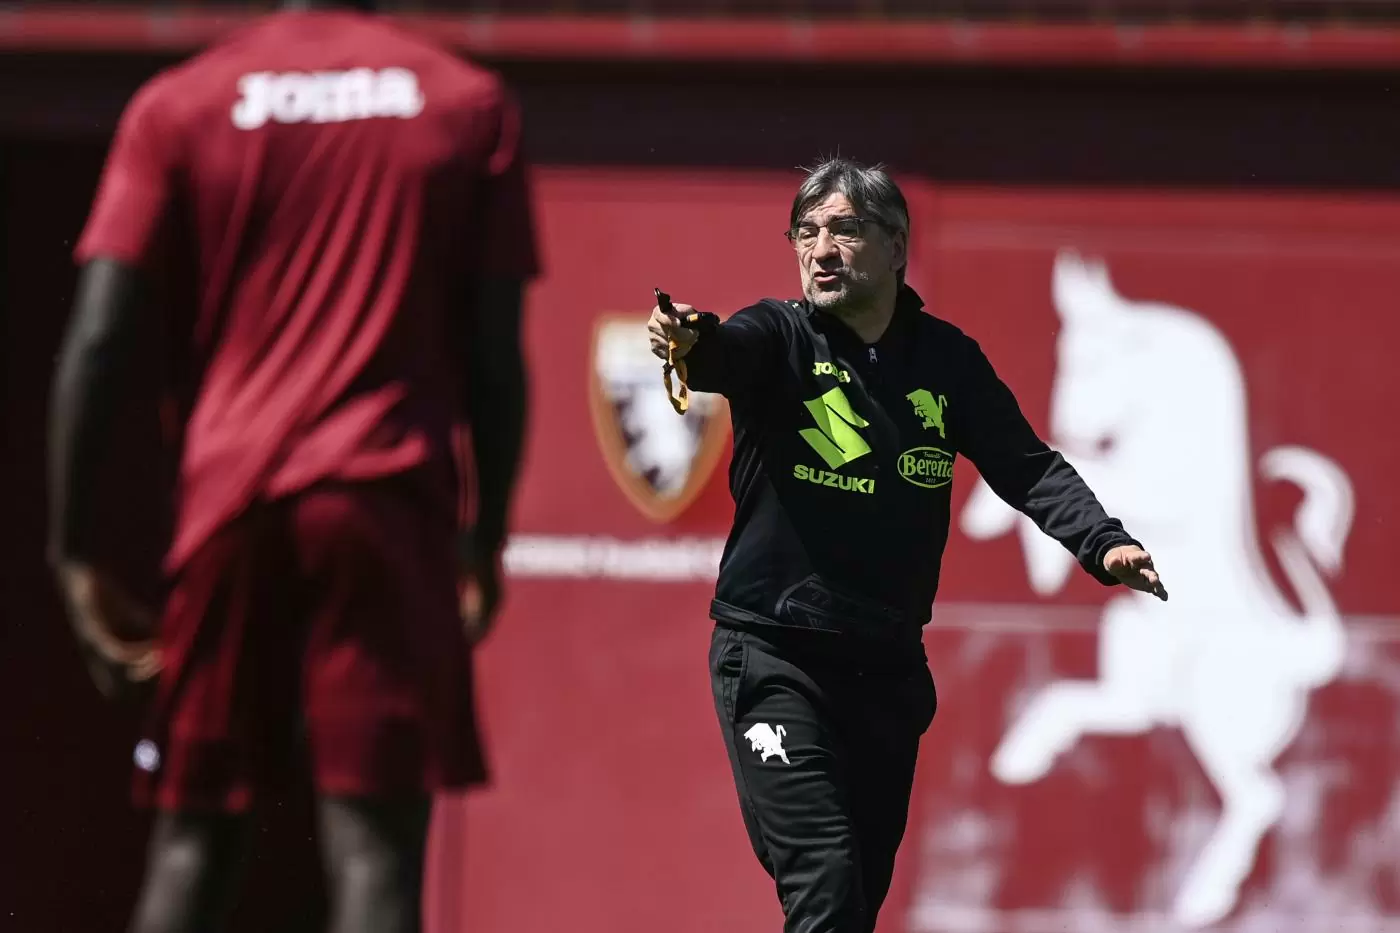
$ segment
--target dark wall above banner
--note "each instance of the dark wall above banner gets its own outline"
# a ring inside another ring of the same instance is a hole
[[[505,60],[720,62],[831,62],[912,65],[989,64],[1046,67],[1076,66],[1393,69],[1400,66],[1400,0],[1370,0],[1289,5],[1289,1],[1218,4],[1159,3],[1158,9],[1174,15],[1147,15],[1154,8],[1142,1],[1093,4],[1093,15],[1086,15],[1088,4],[1017,0],[1015,18],[1000,15],[1010,4],[919,4],[926,16],[897,16],[894,3],[745,2],[742,16],[717,4],[628,3],[625,9],[579,2],[536,3],[510,4],[510,15],[465,2],[451,12],[411,3],[403,21],[482,57]],[[198,4],[175,5],[21,3],[0,16],[0,51],[150,51],[187,53],[236,28],[260,12],[256,5]],[[1319,10],[1330,15],[1293,16],[1290,10]],[[1201,10],[1234,11],[1231,16],[1200,16]],[[1036,16],[1059,9],[1064,16]]]

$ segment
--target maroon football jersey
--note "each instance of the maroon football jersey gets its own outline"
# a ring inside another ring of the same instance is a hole
[[[103,257],[141,265],[173,234],[196,283],[189,324],[194,393],[184,434],[175,536],[166,566],[174,571],[217,529],[257,499],[280,497],[326,479],[357,480],[404,474],[424,481],[450,510],[456,507],[451,437],[462,375],[446,338],[449,315],[474,313],[466,299],[471,281],[487,277],[527,279],[538,271],[518,109],[498,76],[386,21],[353,13],[297,12],[269,17],[147,83],[122,116],[86,229],[75,251],[79,262]]]

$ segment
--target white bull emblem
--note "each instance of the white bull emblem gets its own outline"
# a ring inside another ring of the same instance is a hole
[[[1233,911],[1263,839],[1285,813],[1285,788],[1273,764],[1300,732],[1310,693],[1339,676],[1346,652],[1346,632],[1325,578],[1339,573],[1354,514],[1353,486],[1341,466],[1316,451],[1295,446],[1275,447],[1256,460],[1251,453],[1245,379],[1233,348],[1213,326],[1192,311],[1160,303],[1131,301],[1116,293],[1105,266],[1065,253],[1055,263],[1053,296],[1062,322],[1050,418],[1053,439],[1075,451],[1074,466],[1130,529],[1139,529],[1172,591],[1170,603],[1119,589],[1102,612],[1097,678],[1055,680],[1033,694],[1007,730],[990,763],[993,776],[1011,785],[1038,781],[1085,735],[1139,735],[1158,727],[1179,727],[1222,799],[1221,819],[1176,893],[1173,918],[1188,929],[1209,926]],[[1073,557],[980,482],[961,517],[963,532],[978,539],[1019,531],[1033,589],[1046,596],[1060,590],[1073,567]],[[1253,484],[1256,470],[1264,480],[1287,480],[1303,493],[1292,527],[1275,531],[1271,543],[1299,608],[1272,581],[1256,531]]]
[[[781,725],[773,727],[766,723],[758,723],[750,728],[745,734],[745,738],[751,741],[751,750],[761,752],[761,761],[766,761],[773,756],[778,756],[784,763],[791,764],[782,745],[782,740],[786,733],[785,727]]]

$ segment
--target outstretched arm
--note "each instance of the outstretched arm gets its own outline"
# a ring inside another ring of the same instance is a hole
[[[1094,493],[1065,458],[1039,438],[1026,420],[1011,390],[1004,384],[975,342],[968,357],[964,388],[964,409],[956,418],[959,445],[999,497],[1026,515],[1046,534],[1057,540],[1075,555],[1083,569],[1106,586],[1120,583],[1167,598],[1149,554],[1125,531],[1120,521],[1107,515]]]

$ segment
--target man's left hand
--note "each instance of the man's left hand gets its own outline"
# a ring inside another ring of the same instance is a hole
[[[1168,600],[1168,595],[1154,566],[1151,555],[1141,548],[1134,545],[1123,545],[1110,549],[1104,557],[1104,569],[1125,585],[1136,590],[1152,594],[1164,601]]]
[[[466,531],[459,538],[459,609],[469,644],[476,645],[482,643],[490,632],[496,619],[503,595],[502,578],[502,558],[503,542],[498,535],[484,542],[470,531]]]
[[[119,695],[134,684],[148,680],[161,670],[161,656],[153,637],[155,623],[153,615],[133,598],[112,578],[96,568],[76,562],[62,562],[57,569],[58,580],[81,653],[98,690],[109,698]]]

